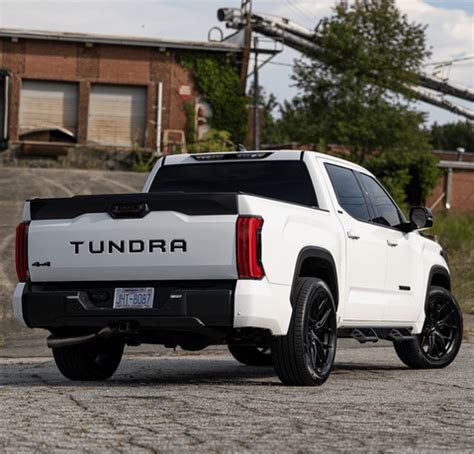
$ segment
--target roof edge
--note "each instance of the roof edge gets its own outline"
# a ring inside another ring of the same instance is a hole
[[[189,41],[144,37],[92,34],[68,32],[0,28],[0,37],[23,39],[32,39],[54,41],[79,42],[97,44],[124,45],[146,47],[157,47],[177,49],[196,50],[202,50],[222,52],[240,52],[241,48],[239,45],[225,42]]]

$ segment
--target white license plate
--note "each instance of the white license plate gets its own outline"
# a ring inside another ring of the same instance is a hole
[[[114,303],[113,305],[114,309],[140,309],[153,308],[154,292],[154,288],[116,288],[114,296]]]

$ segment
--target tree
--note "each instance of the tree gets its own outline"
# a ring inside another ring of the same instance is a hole
[[[352,150],[352,159],[373,169],[396,196],[399,203],[405,202],[408,190],[414,181],[423,181],[419,194],[421,198],[426,197],[439,180],[434,160],[423,155],[429,148],[429,135],[422,128],[426,115],[411,108],[412,99],[406,87],[415,82],[422,63],[431,53],[426,47],[425,27],[408,21],[407,16],[401,13],[393,0],[365,0],[336,6],[334,15],[320,22],[316,42],[321,50],[298,61],[295,67],[293,77],[299,90],[298,96],[282,108],[282,117],[279,123],[291,139],[306,143],[327,144],[333,143],[342,145]]]
[[[470,153],[474,152],[474,125],[468,121],[460,121],[458,122],[448,123],[443,125],[433,124],[430,131],[431,135],[431,143],[434,149],[447,150],[455,150],[458,148],[465,148],[465,151]]]

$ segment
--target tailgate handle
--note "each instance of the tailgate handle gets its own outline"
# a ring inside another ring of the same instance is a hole
[[[128,218],[142,218],[151,211],[146,203],[117,203],[110,206],[109,213],[112,218],[121,218],[119,219]]]

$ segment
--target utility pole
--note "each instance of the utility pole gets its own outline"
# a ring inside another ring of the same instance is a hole
[[[258,69],[258,37],[254,37],[254,46],[255,58],[254,67],[253,90],[253,146],[254,150],[259,150],[260,145],[260,141],[259,108],[259,86]]]
[[[245,22],[244,31],[244,40],[242,52],[242,56],[241,71],[240,80],[242,93],[246,93],[246,84],[248,69],[249,64],[252,32],[251,18],[252,10],[252,0],[241,0],[241,13],[243,17]]]

